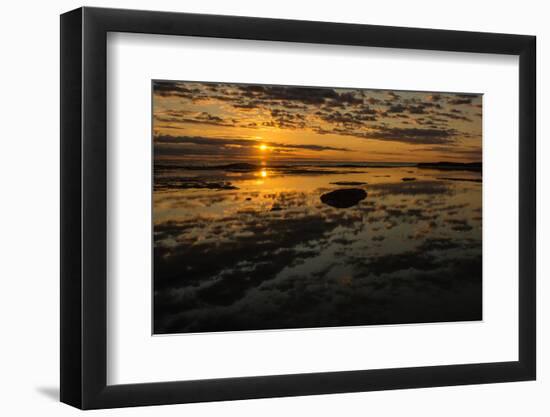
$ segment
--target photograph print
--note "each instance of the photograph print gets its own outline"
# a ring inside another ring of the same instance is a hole
[[[482,320],[482,94],[466,92],[437,92],[152,80],[153,202],[153,334],[166,334],[448,322]]]

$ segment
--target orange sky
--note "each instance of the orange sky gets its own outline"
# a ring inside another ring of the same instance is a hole
[[[298,160],[384,162],[406,162],[445,161],[468,162],[481,161],[482,109],[482,95],[464,94],[330,88],[164,81],[153,81],[153,132],[155,148],[155,159],[201,162],[222,161],[246,161],[260,158],[272,161]]]

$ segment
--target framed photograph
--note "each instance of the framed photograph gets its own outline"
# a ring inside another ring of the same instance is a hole
[[[61,402],[86,409],[534,380],[536,375],[535,188],[535,37],[529,36],[241,17],[91,8],[84,7],[61,15]]]

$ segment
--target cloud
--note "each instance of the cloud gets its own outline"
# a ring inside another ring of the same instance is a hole
[[[427,106],[421,105],[416,105],[418,106],[410,105],[407,109],[410,113],[415,114],[425,114],[425,107]]]
[[[371,97],[366,98],[366,102],[371,105],[375,105],[381,102],[381,100],[371,96]]]
[[[437,102],[441,100],[442,98],[441,94],[431,94],[427,96],[427,99],[432,102]]]
[[[314,144],[287,144],[275,142],[261,141],[253,139],[231,138],[217,138],[190,136],[176,136],[161,135],[154,137],[154,146],[172,145],[175,150],[179,149],[182,152],[188,152],[189,148],[185,145],[196,145],[206,147],[214,147],[218,153],[220,148],[228,149],[234,146],[233,151],[249,151],[258,148],[261,144],[266,145],[271,148],[286,150],[300,149],[320,152],[325,151],[337,151],[350,152],[351,150],[347,148],[339,147],[326,146]],[[180,148],[176,148],[179,144]]]
[[[174,96],[187,97],[197,91],[186,87],[184,83],[169,81],[153,81],[153,87],[154,93],[160,96],[166,97],[170,96]]]
[[[163,110],[155,113],[156,131],[165,133],[185,129],[187,124],[200,124],[226,128],[262,129],[269,128],[312,131],[322,135],[329,134],[402,143],[410,145],[453,145],[465,138],[479,138],[481,134],[480,113],[468,111],[455,107],[465,104],[480,106],[477,101],[481,96],[476,94],[424,93],[309,87],[160,81],[153,84],[155,93],[160,99],[172,95],[190,100],[189,108],[182,104],[182,110]],[[471,124],[466,131],[463,121]],[[329,150],[328,146],[312,150]],[[286,149],[301,149],[289,145]]]
[[[335,111],[328,113],[318,112],[321,119],[329,123],[336,125],[356,125],[363,126],[365,122],[376,121],[378,117],[374,116],[375,112],[367,108],[360,113],[352,112],[345,112]]]
[[[406,107],[401,104],[394,104],[396,105],[392,105],[385,111],[388,113],[401,113],[405,111],[406,109]]]
[[[470,122],[473,120],[465,116],[461,115],[461,112],[455,109],[454,109],[449,112],[434,112],[433,114],[455,120],[462,120]]]
[[[482,157],[482,151],[481,147],[468,147],[442,146],[433,146],[429,147],[425,147],[417,148],[410,150],[413,152],[435,152],[442,153],[459,158],[463,158],[465,157],[471,160],[477,161],[481,161]]]
[[[387,195],[401,195],[405,196],[416,195],[453,195],[453,187],[444,182],[438,181],[412,181],[410,182],[382,183],[376,184],[372,184],[369,188],[378,195],[382,196]]]
[[[235,121],[228,119],[224,119],[218,116],[213,115],[207,112],[194,112],[183,110],[176,111],[173,110],[155,114],[154,117],[156,122],[167,123],[172,123],[183,124],[187,123],[196,124],[201,124],[230,127],[235,126]]]
[[[387,91],[387,95],[389,96],[391,100],[397,100],[401,98],[401,96],[394,91]]]
[[[456,105],[471,104],[472,102],[472,98],[456,98],[452,99],[448,99],[447,102],[450,104]]]
[[[306,104],[313,104],[317,105],[325,103],[328,100],[340,100],[340,95],[330,88],[293,87],[287,86],[248,85],[247,85],[237,85],[236,88],[241,92],[241,96],[252,99],[261,100],[287,101],[300,102]]]
[[[375,139],[384,140],[395,141],[412,144],[437,144],[454,143],[458,133],[455,129],[418,128],[404,128],[380,126],[373,132],[366,133],[366,137]]]
[[[451,229],[455,231],[465,232],[473,229],[473,227],[469,224],[467,220],[463,219],[447,219],[446,222],[447,223],[451,225]]]

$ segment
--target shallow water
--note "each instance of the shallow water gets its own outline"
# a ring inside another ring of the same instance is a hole
[[[154,333],[202,332],[476,320],[481,320],[481,284],[482,280],[481,225],[482,184],[480,172],[425,169],[413,167],[266,167],[251,171],[199,170],[173,167],[155,170],[154,212]],[[350,208],[335,208],[322,202],[320,196],[335,189],[364,189],[368,196]]]

